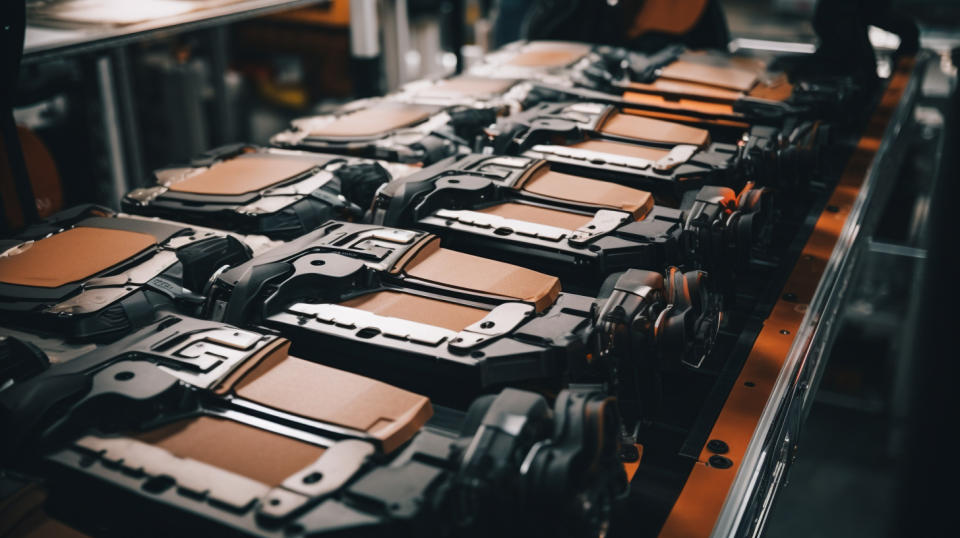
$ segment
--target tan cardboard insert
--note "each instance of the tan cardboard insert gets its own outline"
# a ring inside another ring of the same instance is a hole
[[[734,112],[732,104],[710,102],[701,100],[681,98],[668,100],[663,96],[639,92],[632,92],[628,91],[623,94],[623,100],[680,112],[690,111],[711,114],[731,116],[741,116]],[[634,111],[625,108],[624,114],[638,114],[642,116],[653,115],[649,112],[640,110]]]
[[[290,476],[316,461],[325,452],[324,448],[219,417],[201,416],[172,423],[154,430],[133,435],[135,439],[164,449],[180,458],[189,458],[221,468],[271,486],[277,486]]]
[[[750,90],[757,82],[757,75],[749,70],[732,67],[726,67],[710,65],[682,60],[678,60],[664,67],[661,71],[662,78],[696,83],[745,92]]]
[[[225,161],[216,163],[207,169],[171,186],[169,190],[184,193],[220,195],[237,195],[259,191],[302,174],[314,167],[316,163],[311,159],[284,156],[248,154]]]
[[[521,67],[532,67],[551,68],[567,66],[585,56],[590,51],[589,46],[569,43],[535,43],[528,46],[521,52],[506,62],[506,65]]]
[[[364,310],[378,315],[397,318],[444,328],[454,331],[460,331],[485,317],[489,312],[488,310],[462,305],[446,301],[395,291],[377,291],[339,303],[343,306]]]
[[[397,129],[410,126],[421,122],[440,110],[437,106],[432,106],[400,103],[380,103],[367,108],[341,116],[327,124],[311,129],[310,136],[338,138],[369,137],[388,133]]]
[[[282,340],[280,345],[263,357],[250,360],[253,364],[228,382],[233,392],[239,397],[303,417],[368,433],[383,443],[384,452],[390,452],[411,438],[426,422],[432,414],[432,408],[428,398],[372,379],[287,355],[290,342]]]
[[[667,144],[687,144],[701,146],[709,142],[709,131],[676,123],[645,117],[615,112],[608,117],[599,128],[599,133]]]
[[[0,258],[0,282],[16,285],[53,288],[88,278],[129,259],[157,243],[153,235],[130,231],[88,227],[76,227],[34,242],[21,252]]]
[[[628,87],[634,90],[690,98],[704,98],[717,100],[728,103],[732,103],[744,96],[743,92],[683,81],[660,78],[648,83],[631,82]]]
[[[550,170],[548,166],[543,166],[521,185],[522,190],[535,194],[565,201],[585,203],[628,212],[637,220],[641,219],[652,209],[654,202],[652,195],[648,192],[615,183],[597,180]]]
[[[669,154],[669,150],[641,145],[617,142],[606,140],[586,140],[569,145],[568,147],[585,150],[611,154],[621,156],[644,159],[652,161],[657,161]]]
[[[560,281],[555,277],[510,264],[442,248],[436,242],[428,244],[403,267],[404,272],[410,277],[467,290],[533,303],[537,311],[542,311],[555,301],[560,291]]]

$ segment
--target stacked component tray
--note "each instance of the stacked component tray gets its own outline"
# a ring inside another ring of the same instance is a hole
[[[273,536],[328,536],[651,535],[669,531],[678,494],[699,466],[731,467],[728,456],[703,462],[701,452],[784,277],[835,178],[845,143],[858,132],[871,107],[837,117],[856,95],[871,104],[876,94],[841,80],[792,80],[758,59],[674,48],[651,55],[573,42],[514,43],[491,54],[467,75],[412,83],[385,97],[353,102],[329,114],[297,119],[266,147],[244,144],[223,147],[155,172],[155,185],[126,194],[121,213],[94,206],[72,208],[0,242],[0,452],[9,475],[4,516],[21,518],[3,529],[69,525],[81,534],[162,535],[203,532]]]

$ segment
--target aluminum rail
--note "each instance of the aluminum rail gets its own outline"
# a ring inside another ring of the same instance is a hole
[[[838,324],[838,314],[856,264],[857,250],[866,238],[865,225],[882,210],[884,193],[888,194],[898,167],[891,165],[902,152],[902,144],[897,144],[910,119],[916,103],[924,67],[932,58],[924,53],[915,63],[906,89],[886,128],[881,142],[807,310],[742,460],[711,534],[712,537],[759,536],[777,490],[783,483],[795,452],[797,435],[813,400],[812,396],[822,374]]]

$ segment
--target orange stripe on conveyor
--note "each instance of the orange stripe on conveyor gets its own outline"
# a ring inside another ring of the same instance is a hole
[[[729,447],[729,452],[723,455],[734,462],[730,468],[724,469],[708,466],[706,462],[712,454],[704,447],[660,534],[664,538],[710,536],[755,429],[801,323],[806,307],[812,298],[878,148],[884,132],[909,80],[913,61],[902,61],[894,74],[827,204],[840,211],[823,211],[782,291],[797,296],[793,301],[779,300],[767,318],[708,438],[723,440]]]

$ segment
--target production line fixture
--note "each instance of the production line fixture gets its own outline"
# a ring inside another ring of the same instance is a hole
[[[377,195],[372,216],[377,224],[423,229],[443,237],[449,247],[507,261],[559,276],[566,290],[595,294],[610,275],[636,267],[661,272],[672,266],[707,270],[718,283],[729,283],[738,270],[747,265],[754,251],[763,249],[773,223],[769,189],[745,185],[739,193],[728,187],[704,186],[691,193],[689,208],[677,209],[657,204],[651,192],[611,181],[579,175],[555,162],[519,156],[489,156],[476,154],[451,158],[383,187]]]
[[[52,486],[58,499],[68,498],[66,510],[81,517],[79,530],[104,529],[120,535],[241,534],[281,537],[355,534],[485,536],[524,529],[537,534],[547,529],[591,535],[602,531],[613,499],[626,489],[626,478],[617,454],[618,418],[612,399],[590,391],[561,391],[550,404],[542,395],[510,388],[474,401],[458,421],[430,424],[433,408],[427,398],[380,382],[288,355],[289,340],[222,324],[169,314],[123,340],[49,369],[0,393],[0,422],[7,434],[0,444],[4,462],[26,462],[49,469],[57,478]],[[39,524],[52,525],[49,518],[24,524],[28,530]]]
[[[418,170],[408,165],[336,155],[237,144],[208,151],[185,165],[162,168],[154,172],[157,185],[133,190],[123,198],[123,210],[139,215],[165,217],[240,233],[264,235],[277,240],[292,239],[310,231],[332,218],[359,220],[365,216],[376,190],[383,184]]]
[[[632,419],[626,437],[634,443],[633,429],[646,407],[653,409],[658,403],[639,401],[653,394],[638,387],[663,368],[698,367],[709,351],[719,324],[721,303],[701,271],[682,273],[671,267],[664,273],[634,269],[612,276],[599,297],[563,293],[558,278],[523,267],[443,248],[439,237],[419,231],[331,221],[320,229],[217,276],[210,293],[209,317],[240,325],[263,325],[289,337],[300,355],[366,375],[373,375],[422,393],[448,406],[459,407],[477,395],[504,386],[537,386],[553,392],[571,384],[629,396],[631,406],[622,413]]]
[[[150,322],[158,308],[167,308],[186,313],[198,312],[203,305],[205,288],[216,270],[249,260],[255,251],[274,243],[262,237],[248,237],[171,221],[120,215],[96,206],[80,206],[56,214],[10,238],[0,240],[0,334],[14,335],[49,347],[50,355],[69,357],[85,349],[87,345],[111,341]]]
[[[128,193],[121,215],[90,206],[69,210],[0,243],[0,414],[7,498],[0,503],[0,520],[16,512],[22,525],[75,527],[75,532],[162,535],[203,532],[275,536],[666,536],[749,535],[761,527],[766,508],[751,505],[783,477],[757,457],[752,428],[791,434],[783,414],[767,422],[768,407],[792,406],[797,393],[774,389],[789,365],[795,329],[782,307],[814,306],[815,281],[833,290],[840,276],[803,256],[828,256],[866,169],[839,172],[865,123],[869,126],[850,163],[867,162],[911,76],[906,63],[895,72],[881,97],[841,79],[792,80],[757,58],[672,47],[653,55],[567,42],[515,43],[491,54],[464,76],[411,83],[392,95],[348,104],[332,113],[298,120],[267,147],[244,144],[221,148],[155,173],[156,185]],[[796,285],[787,274],[793,265],[812,284]],[[863,105],[836,120],[855,94]],[[754,487],[740,485],[753,471],[765,473]]]
[[[430,164],[471,146],[486,126],[495,121],[503,107],[477,108],[447,104],[426,104],[414,101],[387,97],[355,102],[329,113],[292,120],[290,129],[272,136],[271,143],[279,147],[351,155],[414,164]]]

